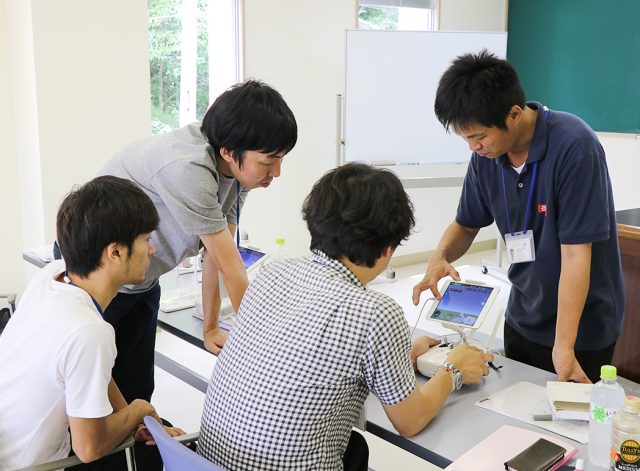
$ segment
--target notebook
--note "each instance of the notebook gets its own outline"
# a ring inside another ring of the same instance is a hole
[[[554,471],[570,460],[579,450],[575,447],[555,437],[534,431],[508,425],[503,425],[461,456],[447,467],[444,471],[493,471],[504,469],[504,463],[533,444],[539,439],[543,438],[566,449],[566,455],[549,470]]]

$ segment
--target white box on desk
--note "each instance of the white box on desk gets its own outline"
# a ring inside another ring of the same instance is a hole
[[[587,384],[566,382],[548,381],[546,388],[546,392],[549,402],[554,420],[560,419],[565,420],[581,420],[588,421],[590,413],[590,400],[592,384]]]

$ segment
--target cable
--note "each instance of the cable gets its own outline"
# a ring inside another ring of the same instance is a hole
[[[501,308],[495,322],[490,336],[486,348],[486,349],[490,354],[497,335],[497,330],[503,319],[505,314],[505,309]]]
[[[412,339],[418,324],[423,312],[424,308],[429,301],[435,301],[437,300],[433,297],[429,297],[431,298],[427,298],[423,304],[419,314],[411,332],[411,339]]]

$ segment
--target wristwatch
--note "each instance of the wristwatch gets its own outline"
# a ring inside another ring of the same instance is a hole
[[[437,372],[443,369],[447,371],[450,375],[452,384],[451,392],[460,390],[463,384],[463,375],[456,366],[449,362],[447,362],[435,372]]]

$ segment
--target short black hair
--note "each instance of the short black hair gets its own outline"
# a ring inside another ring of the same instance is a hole
[[[215,157],[220,158],[220,149],[225,148],[231,151],[234,159],[241,168],[245,151],[257,151],[268,154],[288,153],[295,146],[297,139],[297,125],[294,115],[280,94],[268,85],[260,81],[250,80],[232,87],[217,98],[205,114],[200,130],[205,135],[213,149]]]
[[[373,267],[386,247],[396,248],[402,241],[408,238],[415,223],[412,204],[397,176],[388,170],[376,168],[362,163],[350,163],[327,172],[315,185],[304,201],[302,212],[311,236],[311,250],[321,250],[329,257],[335,259],[345,256],[354,264],[362,266]]]
[[[79,187],[75,188],[65,197],[58,210],[56,223],[57,241],[68,271],[84,278],[101,266],[102,251],[113,242],[128,246],[130,256],[135,239],[142,234],[149,233],[157,228],[159,221],[158,213],[150,198],[133,182],[113,176],[100,176]]]
[[[514,105],[525,107],[525,96],[517,72],[510,63],[485,50],[477,54],[469,53],[457,57],[441,77],[436,94],[434,109],[437,117],[448,132],[451,125],[456,129],[463,129],[468,126],[474,124],[506,130],[506,119]]]

